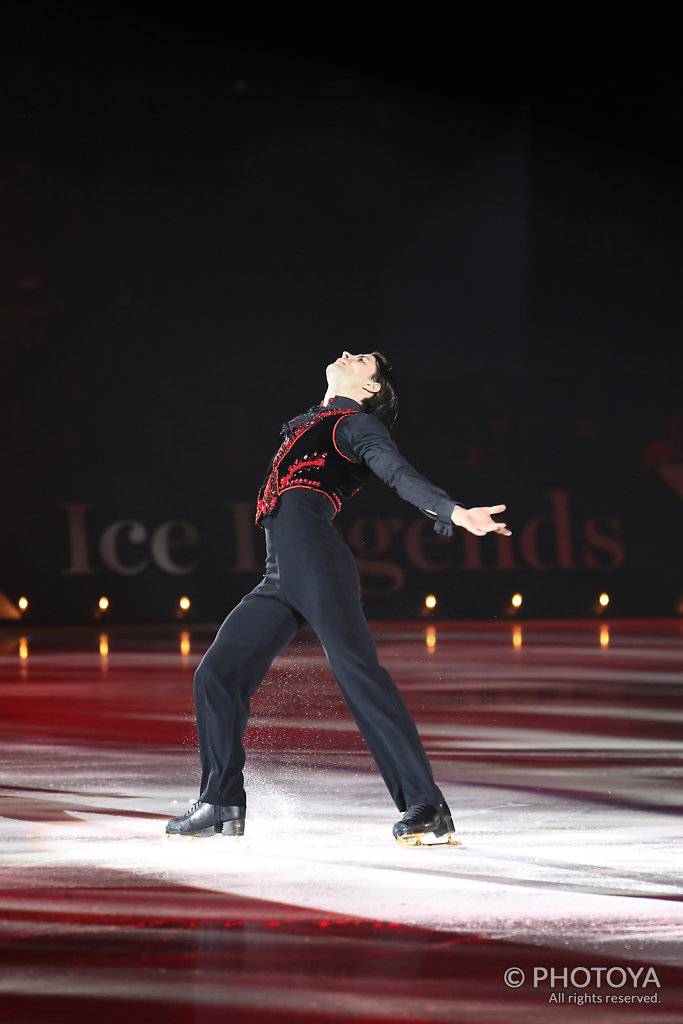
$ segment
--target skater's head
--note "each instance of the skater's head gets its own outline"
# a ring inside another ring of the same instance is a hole
[[[375,361],[375,371],[372,378],[374,382],[380,385],[379,390],[371,394],[361,403],[364,411],[372,413],[378,417],[389,428],[393,427],[398,413],[398,397],[392,368],[386,356],[376,350],[371,355]]]
[[[380,352],[352,354],[345,350],[341,356],[327,367],[326,373],[328,385],[326,399],[333,396],[350,398],[360,403],[364,411],[375,415],[389,427],[395,422],[397,411],[397,395],[390,364],[385,356]]]

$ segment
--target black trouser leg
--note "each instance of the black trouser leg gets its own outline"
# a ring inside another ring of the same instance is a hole
[[[355,614],[352,608],[320,609],[313,626],[322,643],[332,671],[348,706],[399,811],[416,804],[438,804],[444,799],[434,781],[431,767],[413,719],[395,683],[387,671],[379,664],[375,644],[360,606]]]
[[[267,577],[228,616],[195,673],[194,693],[202,772],[199,800],[214,804],[246,806],[243,775],[245,754],[242,740],[248,721],[251,697],[262,681],[276,655],[294,638],[302,621],[280,598],[278,585]]]
[[[277,550],[284,596],[308,621],[320,639],[337,683],[396,805],[402,811],[413,804],[439,804],[444,798],[434,781],[430,764],[412,717],[393,679],[379,663],[375,644],[362,610],[358,573],[352,553],[336,532],[326,515],[317,511],[312,502],[319,497],[289,491],[272,526],[272,542]]]

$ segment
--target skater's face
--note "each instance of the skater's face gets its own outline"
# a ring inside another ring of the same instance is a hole
[[[377,371],[377,365],[375,357],[371,354],[352,354],[345,350],[341,356],[328,366],[326,372],[328,384],[335,395],[352,398],[359,402],[378,392],[381,386],[373,377]]]

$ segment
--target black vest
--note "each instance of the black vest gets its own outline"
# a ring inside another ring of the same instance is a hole
[[[272,460],[257,499],[256,523],[260,524],[262,518],[272,513],[284,491],[294,488],[308,488],[326,495],[334,507],[333,517],[340,510],[342,502],[358,491],[370,472],[368,468],[350,460],[338,450],[335,440],[336,428],[343,418],[357,414],[355,410],[341,409],[327,410],[323,409],[309,421],[301,424],[288,433]]]

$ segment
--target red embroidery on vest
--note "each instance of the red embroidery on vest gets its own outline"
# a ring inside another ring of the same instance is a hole
[[[337,416],[339,423],[345,416],[355,414],[355,410],[342,411],[336,410],[320,410],[311,420],[296,427],[285,438],[273,459],[271,470],[262,492],[257,499],[256,524],[264,516],[271,515],[283,490],[295,487],[306,487],[324,494],[332,501],[336,513],[341,509],[341,501],[337,494],[323,490],[320,480],[311,479],[295,483],[296,476],[302,472],[308,465],[324,469],[327,452],[321,454],[315,451],[310,459],[307,455],[295,461],[283,477],[279,479],[279,466],[296,441],[311,428],[330,416]],[[360,485],[353,491],[354,495],[360,489]],[[339,451],[333,436],[334,448]]]
[[[307,458],[295,460],[289,470],[280,480],[280,490],[284,490],[292,481],[295,476],[303,469],[310,467],[317,467],[324,468],[325,464],[325,457],[310,459]],[[319,481],[307,480],[307,484],[317,487],[321,486]]]

